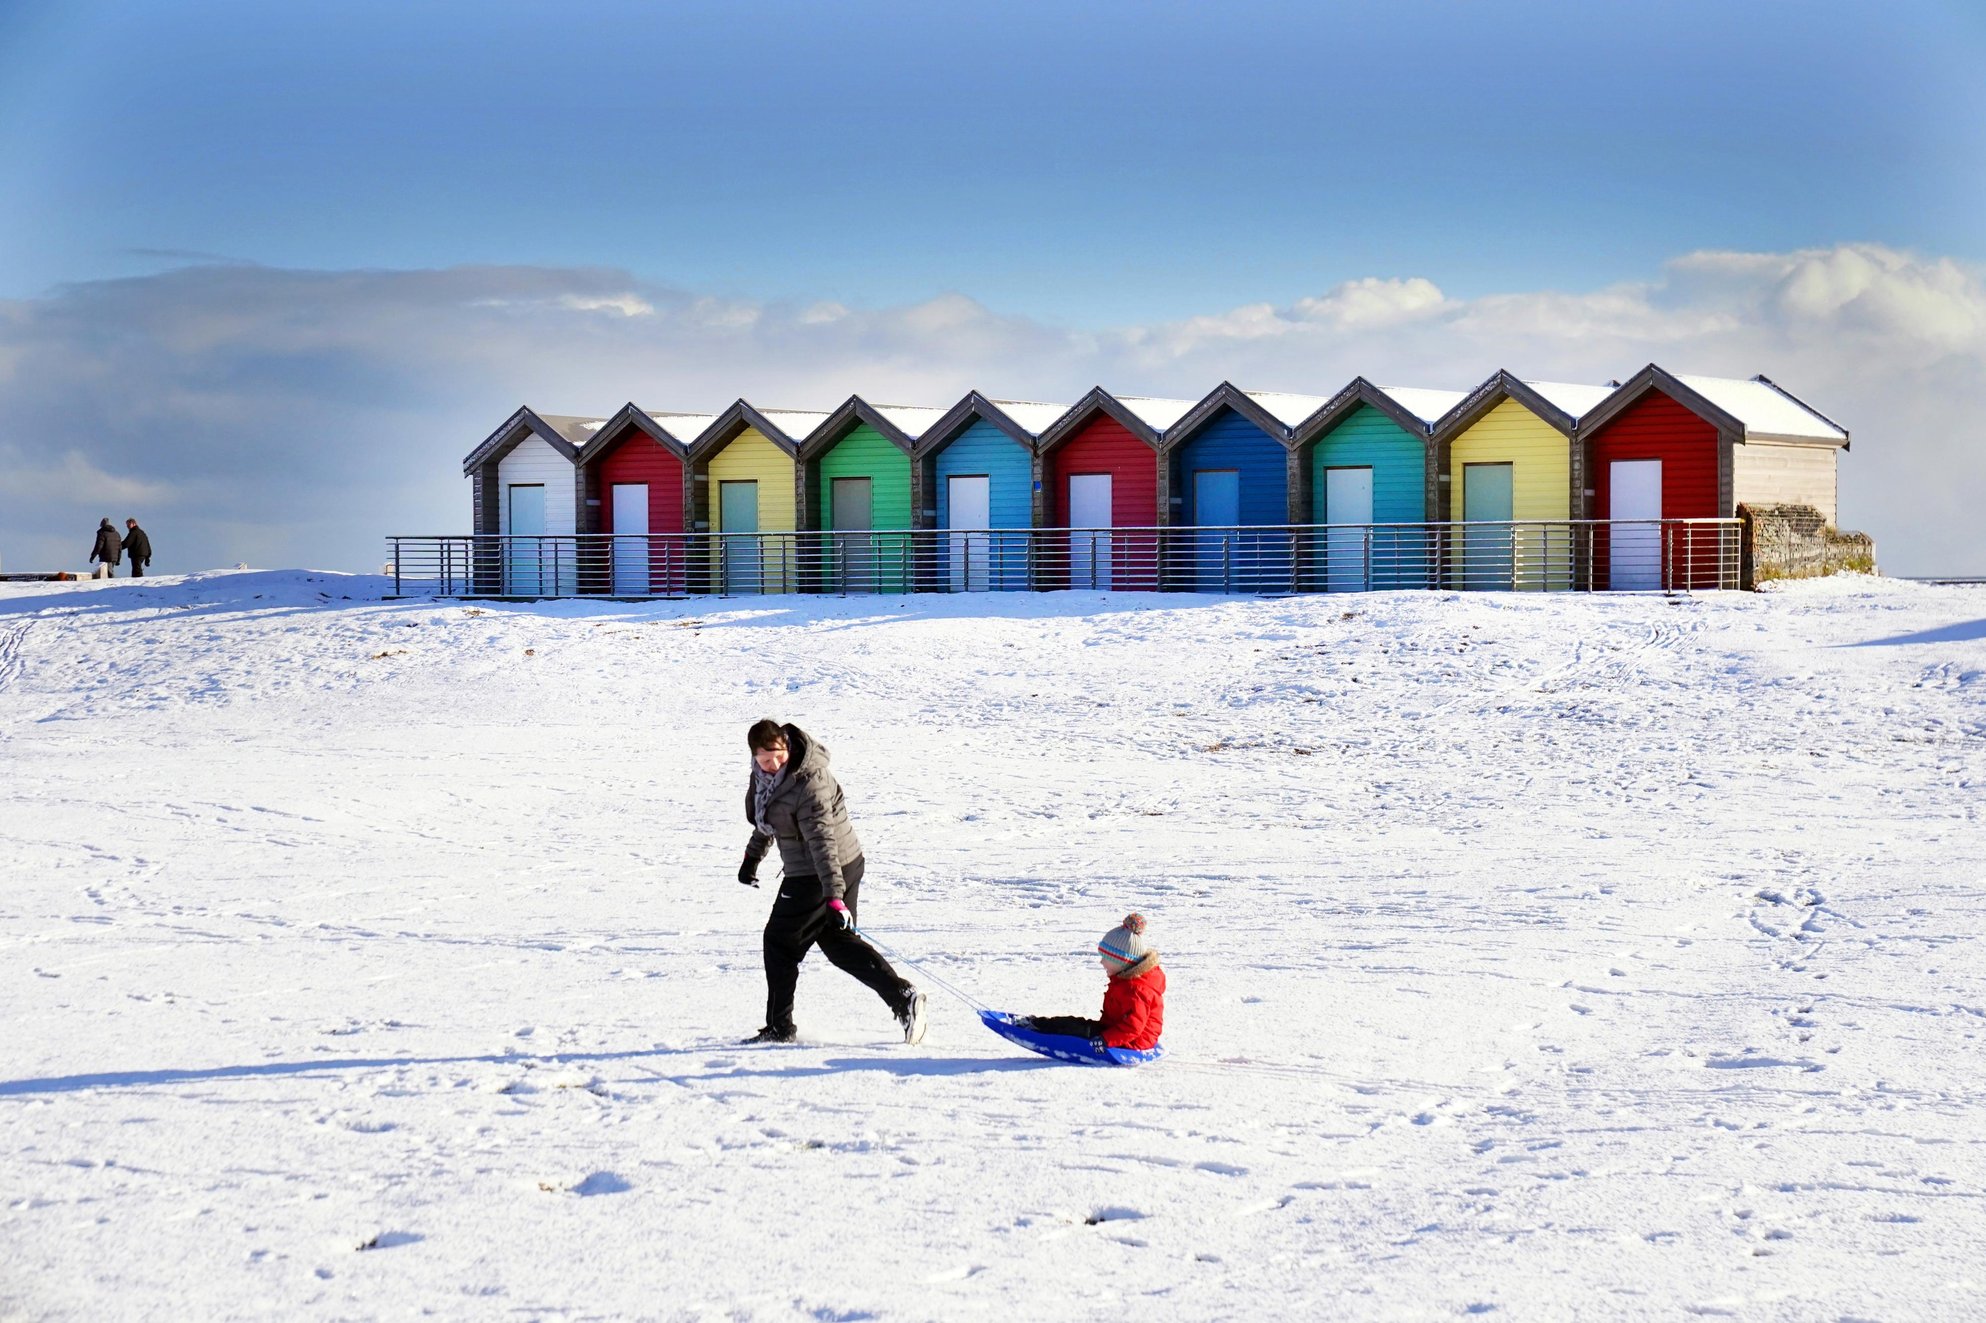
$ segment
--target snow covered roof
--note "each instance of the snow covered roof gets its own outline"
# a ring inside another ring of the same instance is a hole
[[[1330,402],[1331,397],[1276,392],[1244,391],[1240,392],[1287,428],[1293,428],[1305,421]]]
[[[605,418],[548,414],[541,413],[536,415],[541,419],[576,449],[585,446],[606,422]]]
[[[672,412],[652,410],[644,410],[648,417],[680,442],[686,445],[693,441],[717,419],[717,414]]]
[[[1435,389],[1392,387],[1383,386],[1378,388],[1408,412],[1432,425],[1467,397],[1467,392]]]
[[[1042,402],[991,399],[986,402],[995,406],[1016,424],[1031,435],[1037,437],[1068,411],[1069,405]]]
[[[1112,396],[1117,402],[1155,432],[1163,432],[1196,406],[1199,401],[1130,396]]]
[[[914,441],[946,414],[947,410],[922,406],[871,406],[892,424]]]
[[[1847,443],[1848,432],[1762,376],[1746,380],[1676,374],[1675,379],[1742,423],[1748,436],[1781,437]]]
[[[786,438],[796,442],[810,436],[829,416],[829,412],[758,408],[759,415],[781,431]]]
[[[1613,385],[1596,386],[1572,383],[1531,381],[1527,380],[1525,384],[1567,415],[1576,420],[1605,400],[1618,387]]]

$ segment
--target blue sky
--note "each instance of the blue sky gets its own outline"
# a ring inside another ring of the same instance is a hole
[[[1973,518],[1986,494],[1986,4],[1949,2],[1249,4],[535,3],[0,0],[0,564],[78,563],[98,516],[148,510],[163,565],[375,566],[385,533],[461,531],[468,516],[459,458],[520,403],[559,413],[609,413],[632,397],[647,407],[717,409],[741,394],[772,405],[829,408],[848,395],[947,406],[967,390],[1069,400],[1088,387],[1198,397],[1219,382],[1328,395],[1355,374],[1460,390],[1501,366],[1533,378],[1604,381],[1654,360],[1685,373],[1774,376],[1848,424],[1857,441],[1840,477],[1842,521],[1873,531],[1888,569],[1986,572]]]
[[[0,293],[27,297],[60,282],[152,270],[194,253],[294,268],[601,265],[728,295],[885,304],[961,289],[997,309],[1088,325],[1171,317],[1377,274],[1424,274],[1454,294],[1602,284],[1702,246],[1775,251],[1859,239],[1977,260],[1986,250],[1986,6],[1956,3],[1372,4],[722,4],[170,3],[13,0],[0,24],[0,148],[17,182],[0,201]]]

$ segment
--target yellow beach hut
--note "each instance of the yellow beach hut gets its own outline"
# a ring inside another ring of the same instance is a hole
[[[1577,494],[1583,480],[1573,439],[1579,417],[1605,399],[1615,387],[1523,381],[1501,370],[1464,397],[1433,428],[1439,475],[1444,478],[1441,518],[1461,524],[1447,549],[1447,579],[1455,588],[1549,590],[1571,587],[1575,557],[1574,511],[1584,507]]]
[[[827,417],[825,413],[788,410],[760,410],[741,398],[702,432],[689,452],[693,529],[724,535],[710,539],[707,565],[699,568],[699,576],[716,591],[739,594],[789,592],[798,587],[797,521],[798,499],[797,439],[810,433]]]

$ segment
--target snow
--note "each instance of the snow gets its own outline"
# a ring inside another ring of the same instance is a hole
[[[1846,432],[1765,381],[1678,375],[1676,379],[1743,423],[1748,434],[1771,437],[1807,438],[1843,443],[1849,438]]]
[[[945,1318],[1954,1318],[1978,1314],[1985,1224],[1986,591],[1854,578],[1703,597],[1391,594],[1268,601],[1100,594],[511,605],[379,600],[381,579],[271,572],[0,588],[0,1252],[0,1317],[96,1317]],[[757,937],[770,893],[737,886],[746,724],[764,713],[798,721],[830,746],[870,861],[860,917],[933,991],[930,1036],[907,1048],[878,1001],[815,956],[802,974],[798,1046],[735,1047],[762,1020]],[[1002,1043],[928,976],[1006,1010],[1092,1014],[1102,991],[1092,943],[1136,907],[1168,968],[1167,1060],[1131,1071],[1065,1067]]]
[[[1154,431],[1162,433],[1195,407],[1199,401],[1132,396],[1113,396],[1116,401]]]
[[[1527,385],[1564,413],[1576,420],[1605,400],[1617,387],[1554,382],[1526,381]]]
[[[796,443],[804,441],[830,416],[828,412],[770,409],[762,409],[758,412],[789,440]]]
[[[686,413],[650,410],[644,410],[648,417],[681,444],[688,446],[700,437],[716,420],[718,414]]]
[[[914,441],[944,416],[948,410],[922,406],[875,406],[877,412]]]
[[[583,447],[608,420],[604,418],[588,416],[572,416],[540,413],[539,417],[565,440],[576,448]]]
[[[1421,388],[1379,387],[1381,391],[1390,397],[1409,412],[1430,424],[1437,422],[1465,398],[1467,392]]]
[[[1293,428],[1312,417],[1330,401],[1332,397],[1273,392],[1242,391],[1242,393],[1286,427]]]
[[[1013,422],[1031,435],[1038,437],[1067,412],[1070,405],[1029,401],[1000,400],[987,401],[998,408]]]

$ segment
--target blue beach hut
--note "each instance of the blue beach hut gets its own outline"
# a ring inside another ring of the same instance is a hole
[[[1291,581],[1293,547],[1290,532],[1290,425],[1273,407],[1308,398],[1249,393],[1223,382],[1162,435],[1161,446],[1167,468],[1173,526],[1205,531],[1172,539],[1169,581],[1172,586],[1210,591],[1287,588]],[[1249,525],[1266,526],[1259,532],[1247,531]]]
[[[934,573],[936,585],[956,591],[1011,591],[1030,587],[1029,538],[1034,513],[1035,444],[1039,434],[1068,410],[1066,405],[989,399],[974,391],[921,432],[915,454],[927,527],[956,531],[936,541]]]

